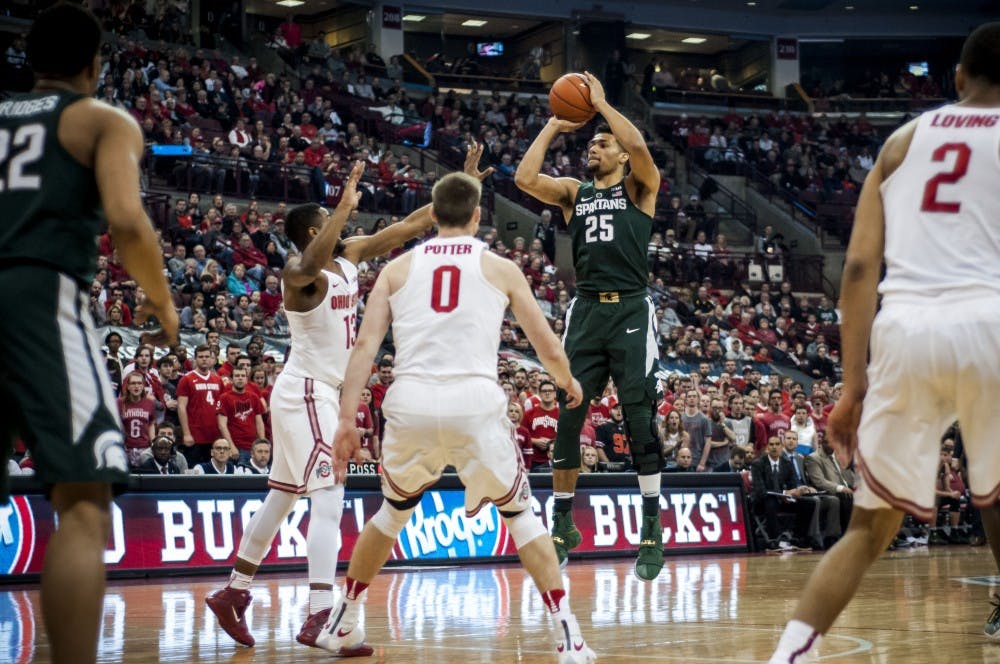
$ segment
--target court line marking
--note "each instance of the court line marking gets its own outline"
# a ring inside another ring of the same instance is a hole
[[[705,658],[688,655],[675,655],[663,654],[649,655],[629,653],[628,658],[638,660],[661,661],[714,662],[732,664],[757,664],[761,660],[753,659],[722,659],[718,657]],[[863,638],[846,635],[826,634],[823,639],[828,643],[834,640],[848,641],[854,644],[853,648],[844,652],[827,654],[819,657],[819,661],[833,661],[873,650],[873,643]],[[445,651],[472,652],[483,652],[484,646],[476,647],[437,645],[423,641],[414,642],[376,644],[380,648],[406,648],[411,649],[415,646],[422,649]],[[544,650],[520,648],[503,648],[491,647],[488,651],[503,654],[528,654],[547,655],[552,654],[552,650]],[[727,630],[737,629],[747,631],[768,631],[777,633],[777,629],[745,627],[726,625]],[[636,646],[674,645],[680,641],[668,641],[635,643]],[[522,632],[525,636],[537,634],[542,634],[541,629]],[[691,624],[685,624],[686,627],[702,627],[711,629],[715,626]],[[611,657],[614,653],[604,653],[594,650],[599,657]],[[697,639],[683,639],[687,643],[697,642]],[[467,633],[460,636],[476,636],[476,633]]]

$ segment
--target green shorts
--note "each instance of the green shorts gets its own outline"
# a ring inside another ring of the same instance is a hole
[[[0,353],[0,459],[3,463],[3,481],[0,487],[0,500],[7,497],[6,466],[15,439],[21,437],[30,451],[37,475],[44,483],[87,482],[126,483],[128,478],[128,465],[115,401],[88,306],[88,295],[75,280],[43,265],[21,264],[0,269],[0,341],[4,350]]]
[[[618,298],[616,303],[579,295],[572,301],[566,315],[566,328],[563,344],[569,360],[572,373],[580,382],[585,401],[602,394],[609,376],[614,380],[620,402],[626,404],[655,399],[658,352],[655,308],[650,298],[641,293],[636,295]]]

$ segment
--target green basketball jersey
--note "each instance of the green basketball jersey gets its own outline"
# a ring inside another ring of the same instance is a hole
[[[623,180],[608,188],[599,190],[590,182],[581,183],[574,204],[574,213],[568,224],[568,228],[572,243],[577,288],[589,295],[607,291],[632,292],[644,290],[647,285],[647,250],[652,228],[652,218],[632,203]]]
[[[79,164],[59,143],[57,130],[61,114],[68,105],[80,99],[83,95],[62,91],[44,91],[14,96],[0,103],[0,208],[3,217],[0,223],[0,264],[28,262],[45,264],[82,282],[90,281],[96,269],[97,241],[103,219],[98,189],[93,171]]]

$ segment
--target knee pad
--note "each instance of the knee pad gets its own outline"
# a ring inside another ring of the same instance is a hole
[[[537,538],[548,534],[540,518],[529,509],[525,510],[512,516],[502,512],[501,515],[510,534],[515,544],[516,548],[520,548]]]
[[[661,472],[663,465],[662,448],[653,416],[654,410],[651,403],[643,401],[636,403],[622,405],[625,417],[625,427],[630,439],[630,448],[633,459],[633,463],[639,475],[651,475]]]
[[[385,499],[378,512],[371,518],[370,523],[386,536],[391,538],[396,539],[408,521],[415,507],[416,503],[405,509],[398,509],[389,499]]]

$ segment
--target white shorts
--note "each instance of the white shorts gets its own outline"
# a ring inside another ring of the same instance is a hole
[[[382,490],[386,498],[403,500],[417,496],[436,482],[447,465],[454,466],[465,488],[466,515],[473,516],[489,501],[502,511],[519,512],[530,506],[530,489],[512,424],[506,415],[507,399],[501,388],[489,379],[476,378],[440,384],[397,380],[388,391],[382,405],[386,423],[382,454]]]
[[[297,494],[308,494],[316,490],[336,484],[332,464],[332,441],[339,417],[339,391],[326,383],[315,379],[295,377],[282,373],[276,382],[271,395],[270,407],[273,438],[272,467],[268,482],[270,488]]]
[[[940,445],[944,432],[956,419],[960,422],[967,461],[970,488],[977,506],[988,506],[1000,496],[1000,448],[995,437],[1000,428],[1000,411],[993,399],[1000,391],[1000,302],[995,298],[975,299],[966,297],[943,304],[937,301],[924,305],[894,303],[883,307],[874,321],[871,338],[871,361],[868,371],[869,386],[858,431],[861,483],[854,505],[868,509],[894,507],[926,520],[933,518]]]

